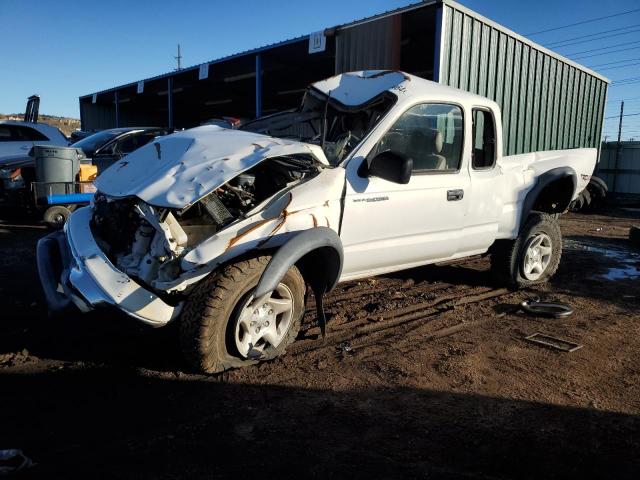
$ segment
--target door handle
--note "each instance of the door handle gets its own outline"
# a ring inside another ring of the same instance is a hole
[[[457,189],[455,190],[448,190],[447,193],[447,201],[457,201],[462,199],[464,195],[464,191],[461,189]]]

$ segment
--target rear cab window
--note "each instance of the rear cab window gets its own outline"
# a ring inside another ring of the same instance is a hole
[[[483,108],[474,108],[472,118],[473,125],[472,128],[473,135],[472,140],[472,168],[478,170],[494,168],[496,161],[496,146],[495,123],[493,115],[490,110]]]

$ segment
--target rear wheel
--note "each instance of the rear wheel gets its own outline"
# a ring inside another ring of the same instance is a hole
[[[493,249],[491,260],[492,271],[497,278],[513,287],[520,288],[546,282],[554,275],[559,265],[562,252],[562,240],[561,231],[557,219],[548,214],[542,213],[532,213],[517,238],[513,240],[497,242]]]
[[[193,368],[209,373],[216,373],[274,358],[284,353],[286,348],[294,341],[299,331],[304,308],[305,283],[296,266],[290,268],[272,294],[259,305],[253,305],[253,292],[271,257],[259,257],[227,266],[219,272],[202,281],[190,295],[180,321],[180,340],[183,354]]]

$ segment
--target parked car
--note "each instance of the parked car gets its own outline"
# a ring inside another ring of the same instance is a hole
[[[103,130],[88,136],[70,145],[82,150],[85,156],[93,161],[100,171],[105,169],[118,160],[153,140],[157,137],[170,133],[169,129],[158,127],[123,127]]]
[[[96,130],[92,131],[87,131],[78,129],[71,132],[70,137],[71,142],[74,143],[83,139],[98,132]]]
[[[0,162],[6,157],[13,157],[27,154],[35,144],[44,145],[66,146],[69,145],[69,141],[59,129],[44,123],[38,123],[8,120],[0,121]]]
[[[502,156],[501,111],[492,100],[395,71],[345,73],[310,85],[300,109],[245,123],[238,131],[206,125],[155,140],[117,163],[96,180],[97,193],[90,207],[75,210],[64,229],[39,241],[37,256],[40,277],[51,311],[62,311],[74,305],[84,312],[108,304],[147,324],[160,327],[177,320],[183,353],[195,368],[207,372],[217,372],[280,356],[298,334],[305,306],[307,284],[314,293],[319,324],[324,335],[323,295],[339,282],[491,252],[493,272],[511,286],[524,287],[547,281],[556,272],[562,253],[561,233],[557,218],[586,186],[596,164],[596,149],[575,149]]]
[[[27,155],[18,155],[0,158],[0,206],[9,206],[24,205],[27,201],[29,197],[24,176],[22,174],[22,169],[25,167],[33,166],[33,159]]]

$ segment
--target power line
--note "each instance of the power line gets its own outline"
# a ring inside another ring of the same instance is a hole
[[[635,83],[636,81],[640,81],[640,76],[636,77],[630,77],[622,79],[615,80],[614,79],[612,83],[618,85],[622,85],[630,83]]]
[[[595,68],[603,66],[621,63],[629,61],[640,61],[640,58],[636,58],[632,59],[628,59],[610,62],[589,66],[587,67],[590,68]]]
[[[596,56],[606,55],[614,53],[623,52],[621,51],[635,50],[638,48],[636,47],[630,47],[622,49],[621,49],[605,52],[589,55],[578,57],[574,57],[574,60],[578,60],[586,58],[588,58]],[[568,56],[575,55],[573,54],[565,54]]]
[[[620,68],[624,68],[637,65],[640,65],[640,62],[636,62],[638,63],[632,63],[623,65],[613,66],[603,68],[599,68],[599,70],[607,70]]]
[[[640,111],[639,113],[627,114],[622,115],[622,117],[635,116],[640,115]],[[621,116],[619,115],[614,115],[616,116],[605,117],[605,119],[618,118]]]
[[[607,108],[610,108],[617,107],[620,100],[616,101],[612,100],[611,102],[607,101],[608,105]],[[640,100],[630,100],[624,99],[626,100],[622,100],[626,103],[624,104],[631,104],[635,103],[640,102]]]
[[[555,48],[562,48],[573,45],[601,40],[606,38],[617,37],[626,34],[636,33],[640,30],[631,30],[626,32],[621,32],[609,35],[605,35],[595,38],[566,43],[566,41],[561,45],[548,44],[546,45]]]
[[[640,79],[638,80],[632,81],[625,83],[620,83],[612,84],[610,87],[624,86],[633,84],[640,83]]]
[[[526,36],[530,36],[558,30],[584,24],[615,17],[632,13],[640,11],[640,8],[635,9],[606,16],[594,18],[570,24],[552,28],[530,33],[524,35]]]
[[[552,46],[570,41],[591,37],[618,31],[636,27],[640,26],[640,24],[636,24],[608,30],[606,30],[601,32],[569,38],[564,40],[544,44],[548,46]]]
[[[627,42],[622,43],[594,49],[592,49],[580,52],[575,52],[567,54],[568,55],[580,55],[586,53],[590,53],[596,51],[598,51],[621,46],[630,45],[634,45],[640,43],[640,40],[637,41]]]

